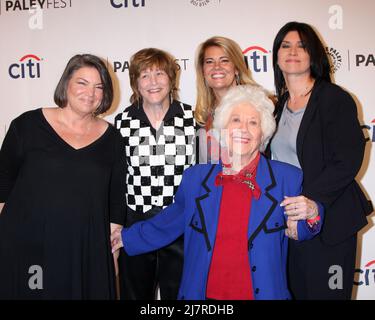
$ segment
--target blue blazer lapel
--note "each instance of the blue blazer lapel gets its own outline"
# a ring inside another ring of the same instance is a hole
[[[195,198],[196,205],[198,210],[200,221],[200,232],[204,233],[207,248],[208,252],[212,250],[215,238],[218,221],[218,218],[222,193],[222,186],[215,186],[215,179],[218,173],[221,172],[222,168],[221,164],[216,165],[212,165],[209,171],[202,182],[201,188],[203,192],[199,197]]]
[[[268,192],[276,186],[276,181],[270,164],[268,160],[263,156],[261,156],[258,166],[256,175],[256,179],[259,186],[261,190],[261,195],[258,200],[254,199],[252,201],[251,210],[248,229],[248,243],[249,247],[253,240],[262,229],[270,216],[277,205],[277,200]]]

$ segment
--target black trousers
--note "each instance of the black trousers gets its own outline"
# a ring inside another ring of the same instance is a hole
[[[159,250],[144,254],[135,256],[128,256],[124,250],[121,250],[119,260],[120,300],[156,300],[156,289],[159,284],[161,300],[176,300],[182,275],[183,263],[183,237],[181,237],[169,245]]]
[[[341,243],[333,246],[322,243],[320,235],[311,240],[303,242],[289,241],[288,271],[289,281],[289,286],[293,297],[298,300],[350,300],[353,286],[356,256],[357,234]]]

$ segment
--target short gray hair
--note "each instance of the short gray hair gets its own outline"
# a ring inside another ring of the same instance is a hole
[[[262,136],[260,150],[262,153],[265,149],[275,130],[276,126],[275,120],[273,115],[274,105],[272,101],[267,97],[267,93],[261,86],[255,85],[238,85],[228,90],[218,106],[215,110],[213,125],[213,132],[215,137],[223,144],[222,139],[219,139],[220,133],[227,125],[233,108],[239,104],[246,103],[251,105],[260,113]]]

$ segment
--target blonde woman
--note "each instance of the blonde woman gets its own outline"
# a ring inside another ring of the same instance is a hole
[[[218,158],[219,150],[219,145],[212,137],[209,131],[212,128],[213,114],[221,99],[231,87],[238,85],[252,84],[256,84],[252,78],[249,70],[246,66],[241,48],[236,42],[228,38],[219,36],[215,36],[208,39],[199,46],[196,62],[197,100],[196,99],[195,118],[201,129],[197,132],[199,147],[199,162],[204,163]]]

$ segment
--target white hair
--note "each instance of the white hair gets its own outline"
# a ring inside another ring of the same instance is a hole
[[[262,136],[260,150],[262,152],[264,151],[275,130],[276,126],[275,120],[273,115],[274,105],[272,101],[268,98],[265,90],[261,86],[255,85],[240,85],[230,88],[215,110],[213,125],[213,134],[223,146],[224,142],[223,139],[219,139],[221,134],[228,124],[231,113],[233,108],[240,104],[246,103],[254,107],[260,113]]]

